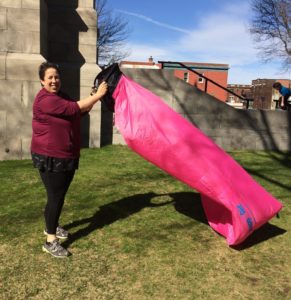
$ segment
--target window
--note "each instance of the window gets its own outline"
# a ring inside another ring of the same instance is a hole
[[[190,73],[186,72],[184,74],[184,81],[187,82],[188,82],[189,78],[189,74]]]
[[[235,101],[234,96],[232,95],[229,96],[229,101],[230,103],[234,103]]]
[[[199,77],[198,79],[198,83],[203,83],[204,82],[204,78],[203,77]]]

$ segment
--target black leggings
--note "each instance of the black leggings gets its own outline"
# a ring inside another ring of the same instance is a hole
[[[45,220],[47,233],[51,234],[55,234],[59,219],[62,209],[64,202],[65,196],[71,183],[75,173],[75,169],[71,171],[57,172],[43,171],[39,171],[42,180],[46,189],[47,195],[47,202],[44,213]]]

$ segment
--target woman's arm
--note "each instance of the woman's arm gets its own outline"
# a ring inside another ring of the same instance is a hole
[[[97,103],[98,101],[102,99],[102,97],[106,94],[108,87],[106,82],[102,82],[99,86],[97,92],[94,94],[84,99],[77,101],[77,105],[78,104],[81,111],[82,112],[86,112],[92,109],[93,105]]]

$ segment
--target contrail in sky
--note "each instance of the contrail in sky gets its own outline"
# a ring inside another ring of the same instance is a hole
[[[139,18],[151,23],[155,24],[162,27],[177,31],[189,34],[192,32],[188,30],[187,30],[167,24],[154,20],[153,19],[143,15],[126,11],[122,10],[116,10],[116,11]]]

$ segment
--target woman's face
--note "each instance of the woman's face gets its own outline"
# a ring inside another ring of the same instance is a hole
[[[44,80],[41,80],[41,83],[46,90],[51,93],[56,93],[60,90],[61,84],[60,76],[56,69],[52,68],[48,68],[45,72]]]

